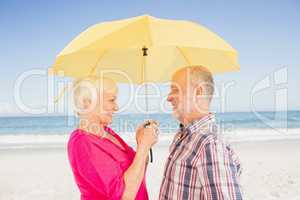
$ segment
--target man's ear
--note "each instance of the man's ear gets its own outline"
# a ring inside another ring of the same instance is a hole
[[[201,98],[203,94],[203,88],[201,86],[197,86],[195,89],[195,92],[196,98]]]

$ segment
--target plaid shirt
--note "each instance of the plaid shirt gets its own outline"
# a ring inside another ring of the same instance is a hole
[[[241,200],[242,198],[239,180],[239,176],[241,172],[240,164],[238,159],[230,147],[223,142],[217,134],[217,127],[213,114],[209,114],[199,120],[195,121],[185,128],[183,126],[181,129],[175,136],[171,146],[170,147],[170,153],[167,161],[165,167],[164,175],[160,190],[159,200]]]

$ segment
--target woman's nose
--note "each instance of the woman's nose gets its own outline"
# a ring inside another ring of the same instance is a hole
[[[115,103],[114,110],[114,111],[118,111],[119,110],[119,106],[116,104]]]

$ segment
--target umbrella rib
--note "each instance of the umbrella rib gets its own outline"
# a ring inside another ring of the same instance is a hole
[[[107,52],[108,51],[106,48],[101,56],[99,56],[99,58],[96,62],[94,66],[91,70],[89,74],[89,76],[93,73],[94,73],[95,70],[101,61],[101,60]]]
[[[183,57],[185,61],[186,61],[188,65],[191,65],[190,61],[188,59],[182,50],[182,49],[177,46],[176,47],[180,53]]]
[[[150,22],[151,22],[148,16],[147,19],[148,32],[149,46],[152,46],[153,42],[152,39],[151,35],[152,37],[151,31],[151,27]]]
[[[111,36],[111,35],[123,30],[123,29],[127,28],[133,24],[137,23],[138,22],[140,21],[138,20],[142,20],[138,18],[133,21],[118,28],[104,35],[100,38],[96,39],[96,40],[85,45],[81,47],[78,51],[83,50],[81,49],[85,49],[89,47],[95,43],[95,42],[99,42],[100,40],[100,42],[106,38]],[[75,41],[76,38],[70,42],[71,44],[74,40]],[[69,53],[67,54],[72,54],[73,52]],[[79,34],[78,38],[80,36]],[[65,55],[67,55],[66,53]]]
[[[62,98],[69,87],[67,86],[69,85],[65,85],[62,90],[62,91],[59,92],[58,97],[57,95],[54,99],[54,103],[58,103],[58,101]]]
[[[137,20],[133,21],[132,22],[127,24],[123,26],[118,28],[119,29],[114,30],[111,32],[105,35],[101,38],[97,39],[96,42],[98,42],[105,39],[105,38],[109,37],[113,34],[117,34],[116,33],[123,30],[124,29],[129,27],[130,26],[131,26],[136,23],[139,22],[140,19],[135,19]],[[91,43],[86,46],[87,47],[91,45],[93,44]]]

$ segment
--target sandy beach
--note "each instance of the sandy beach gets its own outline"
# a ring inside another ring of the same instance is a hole
[[[0,200],[80,200],[80,192],[72,172],[67,153],[67,142],[75,129],[83,129],[101,136],[99,140],[110,133],[103,127],[108,126],[128,144],[135,148],[137,128],[150,119],[158,122],[159,138],[153,149],[154,162],[147,165],[146,184],[150,200],[158,200],[159,193],[171,142],[178,131],[194,132],[214,132],[230,144],[241,162],[242,173],[240,179],[243,200],[300,200],[300,38],[300,0],[274,1],[129,1],[50,1],[0,0],[0,162]],[[213,177],[201,175],[210,184],[201,183],[208,186],[219,177],[223,185],[230,184],[231,174],[226,173],[226,181],[218,171],[218,166],[201,170],[208,173],[213,172]],[[188,173],[175,169],[171,176],[183,177],[179,184],[184,186],[202,172]],[[80,151],[79,162],[85,164],[86,156],[90,153],[101,161],[107,161],[106,156],[100,156],[86,145],[90,152]],[[212,153],[204,158],[206,163],[213,165],[219,154]],[[106,191],[108,187],[115,188],[111,181],[104,179],[99,185]],[[107,177],[114,167],[106,162],[106,168],[101,171]],[[191,166],[177,162],[178,168]],[[189,191],[189,196],[199,196],[197,192]],[[112,151],[111,144],[107,143],[107,149]],[[88,165],[77,171],[90,169]],[[182,155],[190,152],[188,147]],[[98,177],[89,172],[88,176]],[[213,190],[209,196],[215,197]]]
[[[70,170],[65,148],[40,148],[23,149],[0,149],[0,200],[47,200],[58,199],[73,200],[79,199],[79,193],[74,181]],[[271,200],[275,199],[294,200],[300,199],[300,157],[296,155],[300,152],[300,140],[281,140],[277,141],[267,141],[247,142],[233,143],[232,146],[239,155],[243,165],[242,183],[245,199],[262,199]],[[168,151],[167,145],[163,144],[158,144],[154,149],[154,163],[149,165],[148,170],[147,184],[151,200],[157,199],[165,161]]]

